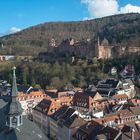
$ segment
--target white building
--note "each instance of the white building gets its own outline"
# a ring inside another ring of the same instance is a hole
[[[23,110],[23,115],[27,115],[32,113],[32,109],[42,100],[47,96],[42,92],[40,91],[37,92],[32,92],[29,94],[19,93],[18,95],[18,99],[22,106]]]

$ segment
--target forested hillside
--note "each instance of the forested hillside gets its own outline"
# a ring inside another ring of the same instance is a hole
[[[0,44],[3,44],[3,46],[1,49],[1,53],[7,53],[19,55],[35,55],[39,53],[39,52],[43,52],[48,50],[49,42],[53,37],[56,41],[57,45],[59,45],[63,40],[68,38],[72,38],[78,41],[90,39],[95,40],[96,40],[99,35],[101,39],[106,38],[107,38],[111,46],[112,45],[124,45],[129,47],[130,46],[140,47],[140,14],[134,14],[130,13],[132,14],[124,14],[106,17],[98,19],[90,20],[86,21],[70,22],[55,22],[45,23],[35,26],[29,28],[15,34],[5,36],[0,38]]]

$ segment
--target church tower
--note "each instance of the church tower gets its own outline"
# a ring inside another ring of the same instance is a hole
[[[16,77],[15,73],[16,67],[13,67],[13,78],[12,89],[11,98],[11,102],[9,104],[9,109],[7,118],[6,125],[11,128],[15,128],[21,125],[22,125],[23,121],[22,120],[22,110],[23,110],[20,103],[18,102],[16,98],[17,98],[17,88]]]

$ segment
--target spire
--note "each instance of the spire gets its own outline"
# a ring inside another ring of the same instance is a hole
[[[15,73],[16,67],[13,67],[13,77],[12,90],[12,96],[11,94],[12,98],[16,98],[17,96],[17,89],[16,78],[16,74]]]
[[[22,109],[21,105],[17,99],[17,88],[16,77],[15,73],[16,67],[13,67],[13,80],[12,87],[11,100],[9,114],[21,114],[22,113]]]
[[[11,102],[9,104],[9,109],[7,119],[6,125],[10,127],[15,128],[18,126],[22,125],[22,112],[23,110],[20,103],[19,103],[17,99],[16,101],[17,95],[17,90],[16,77],[15,73],[16,67],[13,67],[13,82],[12,87]]]

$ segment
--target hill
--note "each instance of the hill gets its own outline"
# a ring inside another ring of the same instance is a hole
[[[102,41],[105,37],[109,42],[109,44],[115,46],[117,45],[129,47],[140,47],[140,14],[136,14],[130,13],[128,14],[124,14],[111,16],[98,19],[84,21],[72,22],[53,22],[40,24],[36,26],[31,27],[21,31],[15,34],[8,35],[0,38],[0,44],[4,45],[4,47],[1,45],[1,53],[8,53],[18,55],[35,55],[41,52],[49,51],[49,47],[50,41],[53,37],[55,40],[57,45],[61,44],[63,40],[69,39],[72,38],[77,41],[81,42],[81,41],[89,39],[93,42],[97,40],[98,36],[99,36]]]

